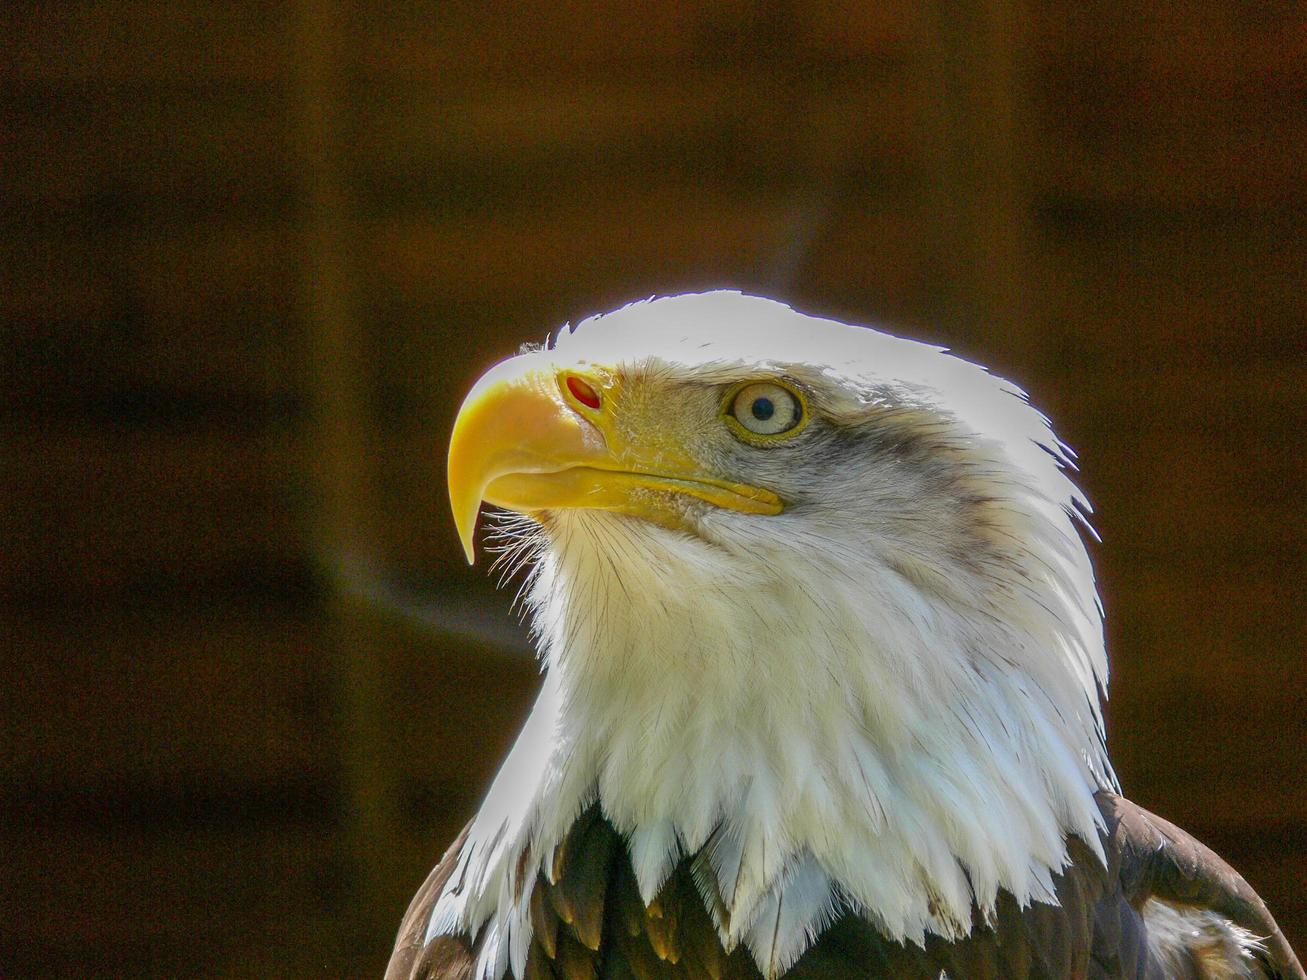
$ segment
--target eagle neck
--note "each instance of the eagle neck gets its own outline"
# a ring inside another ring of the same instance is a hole
[[[682,858],[700,859],[699,886],[727,949],[746,944],[764,972],[790,965],[834,917],[847,911],[867,916],[891,939],[921,943],[928,932],[956,939],[970,931],[974,911],[991,916],[1001,890],[1021,901],[1054,901],[1053,877],[1068,862],[1066,841],[1073,834],[1097,849],[1099,817],[1092,793],[1112,780],[1100,744],[1097,709],[1076,666],[1074,617],[1042,596],[1008,598],[1010,615],[995,617],[977,598],[927,601],[919,575],[905,574],[901,561],[866,564],[851,575],[838,554],[807,564],[739,554],[608,515],[580,513],[552,529],[552,545],[540,557],[527,596],[546,669],[546,681],[535,710],[473,825],[463,856],[465,889],[439,904],[431,929],[480,933],[483,977],[524,964],[531,929],[521,875],[544,871],[575,819],[594,802],[625,838],[642,897],[649,903]],[[1053,645],[1052,667],[1031,654]]]

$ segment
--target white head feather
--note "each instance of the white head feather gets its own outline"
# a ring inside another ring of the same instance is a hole
[[[1094,790],[1115,785],[1104,747],[1099,701],[1108,675],[1092,569],[1073,520],[1085,503],[1065,472],[1066,450],[1016,387],[935,347],[800,314],[773,301],[718,291],[636,303],[559,334],[553,349],[560,364],[599,364],[666,389],[783,374],[806,388],[825,427],[792,453],[747,452],[724,462],[793,504],[774,517],[703,507],[695,536],[596,510],[558,512],[543,528],[526,598],[548,676],[538,703],[469,832],[452,885],[437,904],[428,935],[463,931],[482,936],[480,976],[522,975],[530,936],[527,889],[514,887],[519,860],[531,876],[544,867],[578,813],[596,800],[626,836],[642,894],[650,901],[682,855],[705,854],[730,915],[717,923],[727,948],[744,941],[766,975],[785,970],[840,911],[866,915],[893,939],[920,942],[928,931],[953,938],[970,931],[973,906],[989,916],[1001,888],[1022,902],[1054,900],[1051,877],[1066,864],[1069,834],[1099,848]]]

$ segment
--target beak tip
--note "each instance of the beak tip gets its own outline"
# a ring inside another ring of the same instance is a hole
[[[480,502],[478,498],[475,507],[464,509],[455,508],[455,524],[458,537],[465,557],[469,565],[475,564],[475,534],[479,516]]]

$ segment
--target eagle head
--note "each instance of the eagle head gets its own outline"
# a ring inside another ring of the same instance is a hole
[[[704,854],[716,925],[728,949],[744,942],[771,973],[794,961],[838,908],[856,908],[893,939],[964,935],[1005,889],[1023,903],[1052,897],[1051,879],[1066,863],[1070,835],[1097,849],[1101,822],[1092,794],[1115,783],[1103,746],[1100,698],[1107,679],[1100,611],[1076,516],[1086,505],[1067,475],[1068,453],[1018,388],[943,350],[869,329],[805,316],[780,303],[727,291],[643,301],[585,322],[492,368],[468,395],[455,424],[449,455],[449,489],[456,524],[470,561],[481,503],[508,511],[505,548],[531,568],[523,591],[547,677],[537,706],[468,835],[459,886],[442,897],[431,930],[484,930],[483,975],[521,959],[531,932],[519,876],[543,869],[577,813],[596,803],[626,838],[642,896],[650,901],[681,855]]]

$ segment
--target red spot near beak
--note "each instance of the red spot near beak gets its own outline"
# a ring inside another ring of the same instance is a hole
[[[568,390],[577,401],[589,408],[596,410],[600,408],[601,398],[598,392],[589,384],[575,375],[567,375],[566,384]]]

